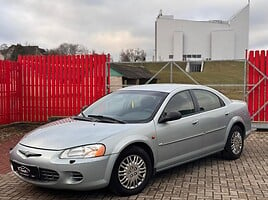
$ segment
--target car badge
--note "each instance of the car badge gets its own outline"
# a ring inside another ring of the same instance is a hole
[[[17,168],[19,172],[23,173],[24,174],[29,174],[30,173],[30,169],[28,169],[28,168],[24,166],[21,166]]]

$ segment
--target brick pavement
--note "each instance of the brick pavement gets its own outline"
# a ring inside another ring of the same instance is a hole
[[[186,164],[160,173],[155,176],[145,190],[140,194],[133,196],[121,198],[119,199],[134,199],[140,200],[145,199],[174,199],[190,199],[194,200],[203,199],[219,199],[223,200],[234,199],[249,199],[268,200],[268,133],[263,133],[259,132],[252,135],[246,140],[244,152],[239,160],[231,161],[227,161],[222,159],[219,155],[215,155]],[[70,199],[118,199],[120,198],[113,195],[106,189],[86,192],[82,192],[55,190],[39,188],[23,182],[10,173],[0,175],[0,199],[3,200],[24,200],[47,199],[45,200]]]
[[[11,137],[10,136],[9,140],[5,141],[1,143],[0,142],[1,147],[0,156],[0,174],[5,174],[10,171],[9,155],[9,151],[11,147],[12,149],[22,137],[21,135],[15,135]]]

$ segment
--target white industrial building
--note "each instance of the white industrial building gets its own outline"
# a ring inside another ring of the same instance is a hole
[[[197,21],[178,19],[174,19],[174,16],[170,15],[163,15],[160,13],[155,22],[155,60],[160,61],[166,61],[172,59],[177,61],[186,60],[224,60],[243,59],[245,56],[245,51],[248,47],[249,27],[249,4],[241,10],[227,21],[219,20],[201,21]]]

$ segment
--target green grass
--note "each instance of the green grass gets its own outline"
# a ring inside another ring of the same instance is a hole
[[[198,72],[189,73],[189,75],[193,77],[197,82],[203,85],[224,84],[243,84],[244,80],[244,61],[210,61],[204,63],[204,69],[202,73]],[[237,99],[243,99],[243,87],[232,87],[226,86],[222,87],[216,86],[212,87],[220,91],[226,95],[230,98]],[[191,80],[184,74],[173,64],[173,83],[193,84],[193,81]],[[149,70],[153,75],[157,73],[167,62],[161,62],[153,63],[142,63],[142,66]],[[170,64],[157,76],[159,83],[170,83]],[[185,70],[186,64],[185,62],[176,62],[181,68]],[[141,63],[135,63],[134,66],[141,66]]]
[[[243,80],[244,78],[243,74],[244,66],[244,62],[238,61],[212,61],[208,62],[205,62],[204,66],[204,70],[202,73],[198,72],[189,73],[195,80],[201,84],[243,84]],[[194,83],[185,75],[173,64],[173,83]],[[157,82],[164,83],[170,82],[170,64],[156,77],[160,80]],[[144,67],[154,74],[158,72],[167,62],[162,63],[143,63]],[[186,64],[185,62],[176,62],[181,68],[185,70]]]

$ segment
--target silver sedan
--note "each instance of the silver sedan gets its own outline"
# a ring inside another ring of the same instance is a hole
[[[154,173],[218,152],[222,152],[225,158],[233,160],[239,158],[243,150],[244,142],[251,130],[251,123],[246,103],[241,101],[231,100],[219,92],[211,88],[199,85],[153,84],[125,88],[105,96],[84,110],[77,116],[64,119],[39,127],[26,135],[10,152],[11,168],[16,175],[23,180],[38,186],[63,189],[84,190],[102,188],[107,186],[115,193],[121,195],[131,195],[136,194],[143,190],[151,177]]]

